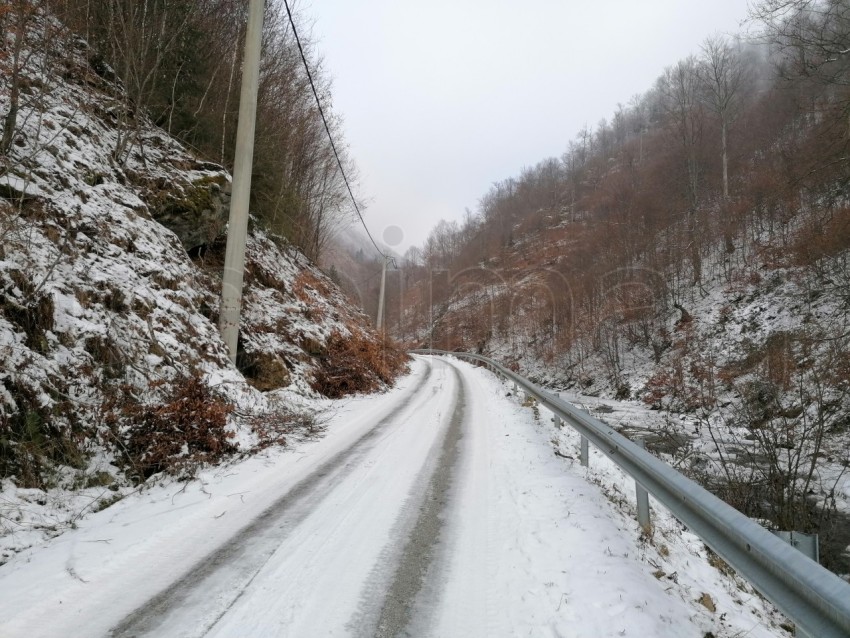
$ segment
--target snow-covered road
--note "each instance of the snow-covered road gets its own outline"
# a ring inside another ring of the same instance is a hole
[[[207,473],[181,490],[173,484],[154,488],[96,514],[42,548],[29,550],[0,568],[0,637],[52,636],[445,636],[658,636],[703,638],[710,621],[709,614],[671,589],[642,558],[644,550],[632,527],[624,530],[623,517],[576,465],[553,454],[551,425],[517,402],[491,375],[455,360],[419,357],[410,376],[385,395],[339,403],[322,439]]]

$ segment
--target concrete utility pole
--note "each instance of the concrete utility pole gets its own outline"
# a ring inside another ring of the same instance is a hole
[[[433,350],[433,333],[434,329],[433,308],[433,273],[432,271],[429,282],[430,283],[429,290],[429,326],[430,324],[429,333],[429,350]]]
[[[219,329],[227,347],[231,361],[236,364],[241,308],[250,193],[256,120],[256,114],[264,7],[264,0],[250,0],[243,66],[233,177],[233,185],[223,277],[219,324]]]
[[[389,259],[385,255],[382,270],[379,298],[378,311],[376,326],[379,331],[382,329],[385,297],[386,271]]]

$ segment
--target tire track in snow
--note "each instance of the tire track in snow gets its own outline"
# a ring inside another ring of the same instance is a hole
[[[455,366],[449,366],[455,377],[457,389],[453,401],[452,414],[434,458],[425,465],[417,483],[424,487],[419,494],[413,494],[404,509],[416,517],[403,521],[396,527],[407,527],[406,541],[403,546],[390,550],[398,556],[391,564],[395,565],[385,596],[373,620],[364,624],[362,618],[356,623],[360,629],[358,635],[382,638],[398,636],[413,636],[410,627],[415,617],[428,613],[435,600],[423,600],[421,594],[426,581],[438,579],[439,561],[435,560],[440,551],[440,545],[446,513],[451,496],[460,449],[466,405],[463,378]]]
[[[147,635],[162,635],[162,630],[169,625],[169,616],[178,612],[196,615],[197,635],[205,635],[235,603],[274,553],[282,540],[311,513],[317,504],[355,469],[359,463],[382,437],[392,435],[386,431],[406,413],[416,410],[430,397],[420,392],[430,381],[434,370],[431,362],[426,362],[427,372],[399,401],[396,407],[349,447],[325,461],[226,543],[206,556],[180,578],[129,615],[107,634],[114,638],[129,638]],[[419,399],[408,403],[412,397]]]

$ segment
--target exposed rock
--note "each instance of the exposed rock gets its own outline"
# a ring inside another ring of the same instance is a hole
[[[182,190],[162,190],[152,195],[149,204],[153,219],[174,232],[187,252],[202,246],[208,245],[225,232],[230,205],[229,183],[224,173],[198,179],[189,187]]]

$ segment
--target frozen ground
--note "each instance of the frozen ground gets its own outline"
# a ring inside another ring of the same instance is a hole
[[[574,462],[570,433],[555,431],[546,413],[522,407],[492,375],[453,360],[418,358],[411,374],[386,395],[329,403],[328,432],[324,438],[206,473],[198,481],[153,486],[79,522],[77,528],[17,555],[0,568],[0,636],[331,636],[652,636],[677,638],[785,636],[778,619],[748,587],[710,565],[703,545],[670,517],[656,510],[656,537],[641,538],[631,511],[631,483],[595,454],[589,471]]]

